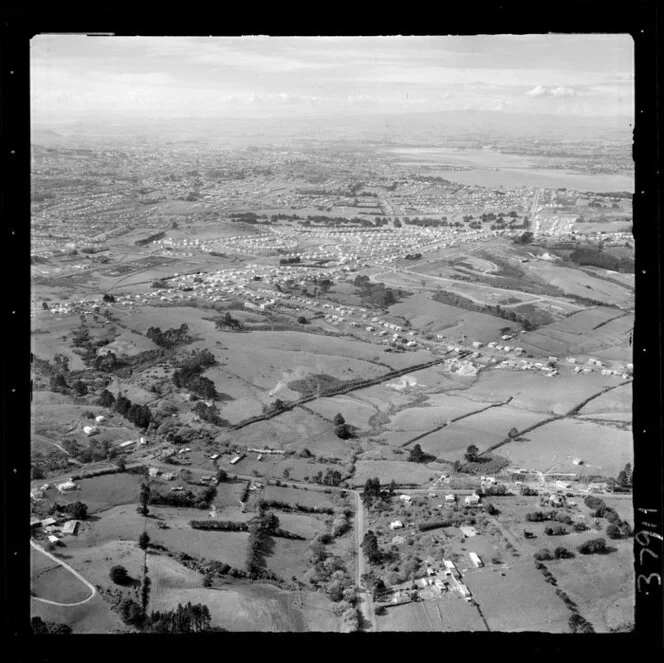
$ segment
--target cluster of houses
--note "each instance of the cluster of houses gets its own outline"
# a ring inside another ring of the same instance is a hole
[[[31,535],[36,537],[43,536],[50,544],[60,544],[62,536],[72,536],[77,534],[80,526],[80,521],[73,519],[65,519],[56,515],[41,519],[32,516],[30,522]]]

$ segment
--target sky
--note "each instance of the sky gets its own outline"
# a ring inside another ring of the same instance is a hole
[[[112,37],[73,35],[38,35],[31,40],[31,105],[34,118],[41,120],[98,119],[117,117],[274,117],[372,114],[474,109],[524,113],[594,116],[633,116],[633,39],[628,35],[582,35],[503,35],[408,37]]]

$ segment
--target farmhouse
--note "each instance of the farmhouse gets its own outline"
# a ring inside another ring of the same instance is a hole
[[[474,527],[465,525],[461,525],[459,528],[462,533],[465,537],[472,537],[476,535],[477,533]]]
[[[476,495],[470,495],[465,497],[464,502],[466,506],[475,507],[479,507],[480,505],[480,496],[475,494]]]
[[[404,527],[404,526],[401,520],[396,520],[390,523],[390,529],[393,530],[400,529]]]
[[[235,465],[236,464],[245,457],[246,454],[242,454],[235,456],[230,462],[231,465]]]

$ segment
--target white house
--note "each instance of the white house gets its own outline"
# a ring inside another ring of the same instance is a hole
[[[480,502],[480,496],[475,494],[474,495],[470,495],[465,497],[464,501],[465,505],[474,507],[479,506]]]

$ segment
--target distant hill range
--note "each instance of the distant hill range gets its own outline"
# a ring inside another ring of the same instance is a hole
[[[422,137],[437,138],[471,136],[488,140],[495,138],[563,138],[571,140],[597,139],[628,140],[631,145],[633,119],[627,116],[594,117],[513,113],[497,111],[468,110],[395,114],[313,117],[302,116],[262,118],[257,117],[245,118],[220,117],[128,118],[117,116],[102,120],[72,120],[57,122],[33,121],[33,142],[44,144],[56,144],[68,139],[85,136],[92,139],[117,138],[133,138],[174,142],[220,139],[249,144],[267,144],[277,139],[341,140],[350,138],[398,143]]]

